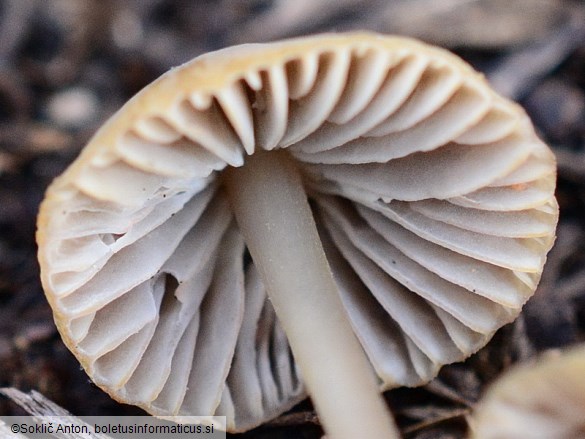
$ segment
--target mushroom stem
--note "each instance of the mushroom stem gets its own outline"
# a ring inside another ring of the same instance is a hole
[[[226,169],[224,183],[236,217],[253,260],[266,287],[276,313],[287,335],[292,351],[327,435],[335,439],[353,439],[358,437],[389,438],[399,437],[397,430],[381,395],[371,366],[351,327],[320,240],[299,172],[292,158],[283,150],[250,155],[243,167]]]

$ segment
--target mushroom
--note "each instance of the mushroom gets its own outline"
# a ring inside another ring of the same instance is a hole
[[[585,382],[583,378],[585,371],[585,345],[581,345],[564,352],[549,352],[534,361],[517,366],[500,377],[490,387],[479,403],[472,418],[470,438],[491,439],[510,438],[543,439],[554,439],[583,437],[585,430]]]
[[[167,73],[134,97],[97,132],[76,161],[50,186],[40,209],[37,234],[42,281],[62,338],[95,383],[119,401],[136,404],[156,416],[225,415],[230,432],[247,430],[289,409],[309,393],[327,433],[336,439],[354,437],[392,437],[396,431],[377,390],[422,384],[433,378],[443,364],[462,360],[483,346],[498,328],[514,319],[535,289],[554,238],[558,209],[554,195],[556,168],[553,153],[538,139],[523,109],[492,92],[483,78],[453,54],[409,39],[364,33],[313,36],[275,43],[237,46],[202,56]]]

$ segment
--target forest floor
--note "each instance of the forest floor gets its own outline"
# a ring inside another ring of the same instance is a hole
[[[418,1],[345,0],[334,3],[323,0],[260,0],[232,1],[130,0],[124,2],[80,0],[0,0],[0,387],[12,387],[25,391],[34,389],[77,415],[113,415],[143,413],[135,408],[118,404],[93,385],[61,341],[40,284],[34,236],[37,210],[48,183],[67,167],[100,124],[136,92],[171,67],[204,52],[236,43],[262,41],[324,31],[362,29],[414,36],[453,50],[484,73],[497,90],[522,104],[532,118],[541,137],[555,150],[559,166],[557,195],[561,210],[556,244],[550,254],[540,287],[517,321],[501,329],[484,349],[463,363],[444,367],[437,379],[419,389],[395,389],[385,395],[406,438],[457,438],[465,436],[467,417],[489,383],[514,364],[534,357],[542,351],[569,347],[585,340],[585,3],[577,1],[546,0]],[[309,402],[302,403],[291,412],[249,433],[227,437],[247,439],[272,438],[320,438],[321,430]],[[15,404],[0,397],[0,415],[20,413]]]

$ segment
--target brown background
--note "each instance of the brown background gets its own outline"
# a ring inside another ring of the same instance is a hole
[[[558,198],[562,210],[557,242],[550,255],[541,286],[516,323],[501,329],[487,347],[464,363],[443,368],[439,378],[421,389],[398,389],[385,394],[404,434],[410,438],[458,438],[466,433],[466,417],[489,383],[516,361],[526,360],[547,349],[563,348],[585,340],[585,5],[582,1],[540,0],[293,0],[191,1],[171,0],[0,0],[0,387],[13,387],[25,391],[35,389],[77,415],[128,414],[141,412],[137,409],[117,404],[92,384],[60,340],[39,283],[34,238],[36,212],[46,186],[71,162],[99,125],[131,96],[163,72],[203,52],[238,43],[264,41],[316,32],[361,29],[409,35],[452,49],[485,73],[496,89],[524,104],[543,138],[552,146],[559,160]],[[305,402],[290,413],[256,430],[233,438],[320,438],[321,432],[309,402]],[[21,413],[15,404],[0,396],[0,415]]]

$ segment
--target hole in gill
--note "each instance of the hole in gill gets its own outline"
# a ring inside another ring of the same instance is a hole
[[[102,242],[107,245],[110,246],[117,242],[121,238],[126,235],[124,234],[119,234],[111,233],[109,234],[100,234],[99,236]]]
[[[158,282],[163,285],[162,299],[159,310],[159,314],[160,318],[157,327],[164,326],[167,321],[171,321],[178,317],[178,313],[182,305],[175,295],[175,293],[179,285],[178,280],[172,275],[168,273],[161,273]]]
[[[175,293],[180,283],[174,276],[168,273],[164,273],[165,281],[165,286],[164,290],[163,305],[165,300],[169,297],[175,299]]]
[[[253,261],[249,251],[247,247],[246,247],[244,252],[243,259],[244,271],[247,271],[250,265],[253,264]]]

